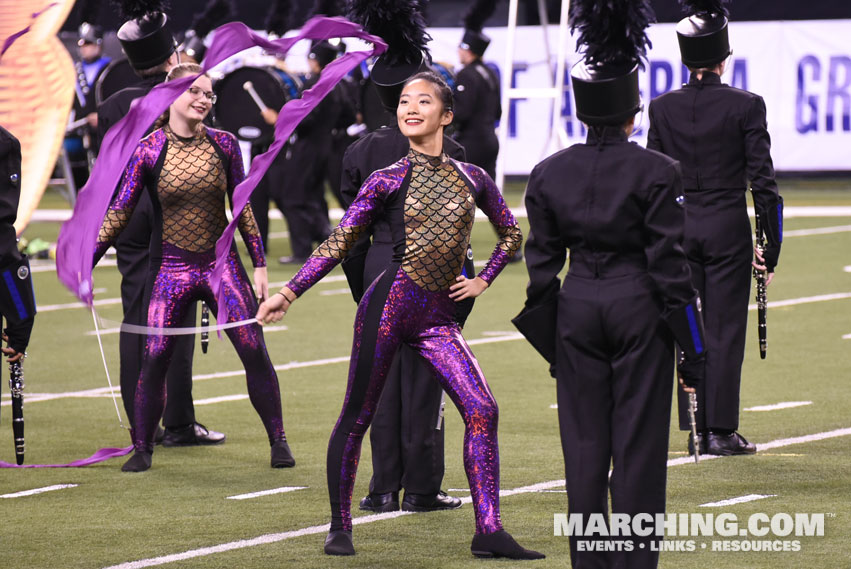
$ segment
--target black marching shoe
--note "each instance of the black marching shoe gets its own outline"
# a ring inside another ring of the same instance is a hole
[[[290,449],[286,440],[285,439],[276,441],[271,445],[271,468],[286,468],[295,466],[295,461]]]
[[[518,560],[529,560],[542,559],[547,557],[543,554],[532,550],[528,550],[519,545],[510,534],[503,530],[487,534],[478,534],[474,536],[471,546],[471,551],[474,556],[480,558],[497,558],[501,557]]]
[[[139,451],[135,451],[132,457],[122,466],[121,470],[124,472],[141,472],[146,471],[152,466],[152,452]]]
[[[723,456],[755,454],[757,450],[755,445],[749,442],[741,435],[737,431],[723,432],[709,431],[708,436],[706,454]]]
[[[389,492],[389,493],[369,494],[360,501],[359,506],[360,510],[369,511],[379,513],[390,512],[399,510],[399,505],[398,492]]]
[[[226,435],[222,433],[210,430],[200,423],[196,422],[183,427],[173,428],[165,428],[161,444],[165,447],[176,447],[210,445],[216,445],[224,443],[226,439]]]
[[[460,508],[462,504],[460,499],[448,496],[445,492],[441,491],[434,495],[414,494],[406,492],[402,504],[402,510],[414,512],[427,512],[445,510],[450,510]]]
[[[698,434],[699,453],[702,455],[707,454],[707,432],[703,431],[699,431]],[[688,439],[687,446],[689,455],[694,455],[694,448],[693,439],[691,434],[689,434]]]
[[[324,551],[326,555],[347,556],[354,555],[355,551],[352,540],[352,532],[343,530],[335,530],[329,532],[324,545]]]

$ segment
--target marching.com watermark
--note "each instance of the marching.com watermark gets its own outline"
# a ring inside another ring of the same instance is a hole
[[[699,549],[715,551],[801,551],[801,540],[796,538],[824,536],[826,518],[836,517],[834,513],[778,513],[774,514],[754,513],[742,518],[732,513],[702,513],[630,514],[612,513],[609,517],[599,513],[589,515],[554,513],[554,536],[575,537],[577,549],[581,551],[630,551],[647,548],[653,551],[694,551]],[[719,539],[706,540],[688,539],[706,537]]]

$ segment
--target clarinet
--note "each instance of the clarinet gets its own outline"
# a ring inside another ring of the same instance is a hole
[[[10,380],[9,378],[12,401],[13,431],[16,460],[17,465],[22,465],[24,461],[25,444],[24,435],[23,401],[24,379],[24,375],[21,360],[9,363]]]
[[[760,355],[761,359],[765,359],[767,350],[767,326],[766,321],[767,309],[766,277],[765,272],[754,268],[753,275],[756,282],[756,298],[758,314],[758,336]],[[757,212],[755,219],[756,248],[761,255],[765,249],[765,239],[762,229],[759,215]]]
[[[202,301],[201,304],[201,324],[202,328],[208,328],[210,321],[209,322],[210,313],[209,308],[206,302]],[[201,345],[202,351],[205,355],[208,351],[209,337],[209,330],[206,329],[201,332]]]

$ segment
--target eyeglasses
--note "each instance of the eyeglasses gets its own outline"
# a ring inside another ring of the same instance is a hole
[[[200,99],[203,95],[211,104],[215,104],[217,100],[217,95],[211,91],[203,91],[201,88],[193,86],[188,89],[189,94],[195,99]]]

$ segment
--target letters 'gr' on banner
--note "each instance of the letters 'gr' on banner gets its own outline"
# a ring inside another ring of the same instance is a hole
[[[816,21],[731,22],[729,30],[733,54],[722,82],[757,93],[765,99],[775,168],[780,171],[851,171],[851,49],[847,40],[851,35],[851,19]],[[556,150],[555,138],[546,136],[553,110],[545,100],[513,100],[509,109],[503,109],[503,119],[509,121],[509,138],[501,151],[506,160],[506,174],[527,175],[536,163]],[[649,62],[640,76],[640,86],[645,110],[651,99],[688,81],[688,70],[681,64],[674,24],[655,24],[648,30],[653,46],[648,53]],[[512,81],[514,87],[551,87],[552,71],[547,68],[542,29],[538,26],[518,27]],[[581,58],[575,51],[573,40],[569,39],[564,98],[556,111],[563,122],[570,143],[585,141],[585,131],[580,121],[573,116],[569,77],[570,66]],[[434,60],[459,68],[456,49],[461,37],[461,29],[434,28],[429,30],[434,39],[430,46]],[[507,36],[506,28],[488,28],[484,31],[493,39],[484,60],[495,67],[502,78]],[[641,115],[641,130],[632,140],[645,145],[648,120],[646,112]],[[557,26],[549,26],[548,31],[554,67],[558,36]]]

